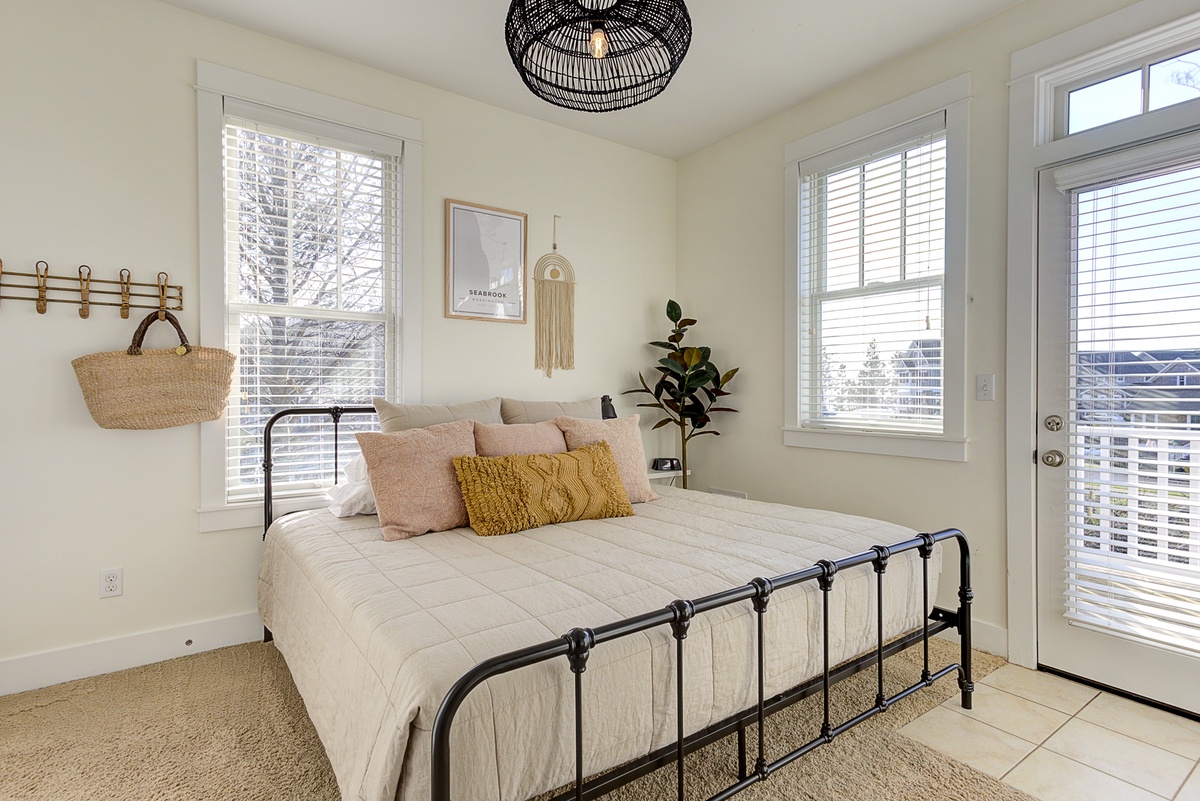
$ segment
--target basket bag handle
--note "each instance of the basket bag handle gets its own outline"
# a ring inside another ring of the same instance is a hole
[[[172,324],[180,338],[180,346],[176,349],[177,353],[182,349],[179,355],[183,355],[193,350],[178,320],[172,313],[155,311],[150,313],[139,325],[134,334],[131,344],[127,350],[127,354],[133,356],[141,355],[144,338],[151,324],[161,318],[160,314],[165,315],[164,319]]]

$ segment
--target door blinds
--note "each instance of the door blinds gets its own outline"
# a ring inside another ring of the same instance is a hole
[[[910,125],[900,135],[890,132],[887,142],[869,143],[850,159],[825,157],[801,163],[800,236],[802,336],[801,426],[812,428],[941,435],[943,428],[943,299],[945,251],[946,139],[944,115],[939,114]]]
[[[1174,157],[1156,166],[1132,153],[1124,163],[1118,155],[1083,170],[1068,168],[1056,172],[1055,179],[1070,199],[1072,260],[1069,462],[1065,616],[1072,623],[1184,653],[1200,654],[1200,386],[1200,187],[1200,149],[1189,158]]]
[[[399,239],[400,157],[321,136],[307,135],[263,122],[259,117],[227,116],[224,141],[227,343],[239,355],[236,382],[228,411],[226,433],[226,493],[228,503],[262,497],[262,427],[275,412],[294,405],[369,404],[373,395],[391,395],[394,381]],[[280,443],[273,462],[278,494],[306,493],[329,484],[334,474],[332,432],[308,417],[292,417],[275,430]],[[352,425],[345,425],[338,451],[343,463],[356,452]]]

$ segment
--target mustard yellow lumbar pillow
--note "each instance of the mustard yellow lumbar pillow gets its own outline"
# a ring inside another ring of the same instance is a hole
[[[634,515],[610,447],[603,441],[567,453],[555,454],[512,455],[497,457],[457,456],[453,462],[471,525],[477,534],[485,536],[507,534],[555,523]]]

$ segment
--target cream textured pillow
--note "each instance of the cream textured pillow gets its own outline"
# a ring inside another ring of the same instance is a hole
[[[473,420],[484,423],[499,423],[503,421],[500,415],[500,399],[496,398],[453,404],[394,404],[378,396],[372,399],[379,417],[381,429],[384,433],[389,433],[423,427],[460,420]]]
[[[454,456],[475,456],[474,422],[469,419],[393,433],[368,432],[355,434],[366,462],[384,537],[388,541],[414,537],[428,532],[445,530],[467,525],[468,519],[452,461]]]
[[[516,454],[499,457],[456,457],[453,462],[472,528],[481,536],[508,534],[553,523],[632,516],[634,512],[629,502],[609,446],[602,442],[566,453],[552,454]]]
[[[479,456],[488,457],[496,457],[517,454],[525,455],[534,454],[556,454],[568,452],[563,431],[551,420],[545,422],[525,424],[476,424],[475,429],[476,450]]]
[[[601,398],[597,397],[588,400],[573,402],[539,401],[524,401],[501,397],[501,414],[504,424],[521,424],[551,421],[560,416],[591,419],[600,419],[602,415]]]
[[[639,415],[635,414],[627,417],[606,420],[559,417],[554,420],[563,432],[569,451],[605,440],[610,446],[630,502],[639,503],[660,498],[651,488],[647,471],[647,466],[639,423]]]

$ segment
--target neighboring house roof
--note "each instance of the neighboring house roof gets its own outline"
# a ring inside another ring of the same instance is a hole
[[[1200,350],[1181,350],[1108,352],[1082,352],[1077,354],[1080,384],[1077,401],[1081,412],[1091,411],[1097,415],[1137,413],[1150,414],[1193,415],[1200,414]]]

